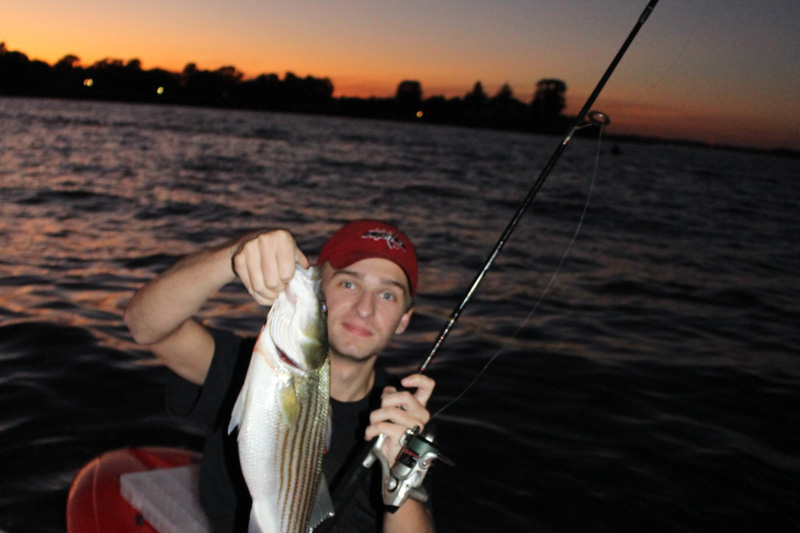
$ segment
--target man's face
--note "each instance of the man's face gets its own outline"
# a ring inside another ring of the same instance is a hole
[[[328,338],[332,356],[341,356],[354,360],[365,361],[378,354],[387,346],[394,334],[404,332],[411,316],[408,282],[403,270],[394,262],[380,258],[371,258],[359,261],[341,270],[334,270],[327,262],[323,269],[322,285],[328,310]]]

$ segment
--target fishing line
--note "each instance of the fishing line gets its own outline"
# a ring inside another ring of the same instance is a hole
[[[688,49],[696,40],[699,29],[707,22],[699,16],[698,20],[691,32],[688,38],[683,41],[684,43],[672,61],[660,77],[652,82],[646,87],[640,90],[639,94],[624,106],[613,110],[615,117],[625,116],[625,112],[632,109],[657,87],[661,85],[665,78],[674,70],[676,66],[686,54]]]
[[[511,337],[493,354],[474,378],[456,397],[448,402],[431,416],[431,421],[461,399],[478,381],[485,373],[489,367],[514,341],[537,310],[553,284],[578,236],[586,216],[596,181],[599,165],[603,131],[605,126],[610,123],[606,115],[602,115],[605,119],[599,123],[599,131],[594,166],[585,204],[576,228],[555,269],[537,301]]]

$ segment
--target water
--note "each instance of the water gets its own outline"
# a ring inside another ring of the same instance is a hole
[[[456,396],[499,349],[501,355],[471,391],[439,417],[439,442],[457,467],[440,466],[432,473],[436,519],[439,531],[631,531],[800,530],[800,440],[796,430],[800,401],[800,244],[800,163],[796,160],[676,147],[621,144],[622,156],[609,155],[611,144],[604,142],[586,220],[555,283],[533,315],[526,320],[560,260],[581,215],[589,189],[597,144],[578,138],[572,142],[428,372],[439,382],[431,406],[434,411]],[[302,248],[314,256],[327,235],[347,219],[366,216],[395,220],[416,240],[421,261],[420,294],[410,328],[385,356],[392,367],[409,371],[421,362],[435,337],[559,140],[512,133],[292,115],[48,100],[0,99],[0,339],[0,529],[9,533],[64,531],[67,490],[77,468],[102,452],[125,446],[152,445],[200,447],[202,437],[163,414],[165,371],[132,343],[120,319],[124,306],[136,288],[184,254],[256,228],[283,227],[293,230]],[[224,289],[201,314],[208,323],[251,333],[258,330],[266,313],[235,286]]]

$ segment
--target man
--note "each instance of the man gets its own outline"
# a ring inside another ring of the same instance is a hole
[[[288,231],[279,230],[248,235],[235,241],[190,255],[140,289],[125,310],[125,321],[134,339],[147,347],[175,373],[168,389],[167,402],[170,413],[202,424],[208,432],[201,469],[201,503],[216,531],[237,531],[246,527],[250,506],[249,494],[241,475],[235,438],[226,433],[231,410],[245,376],[255,339],[239,339],[229,332],[208,329],[192,318],[217,290],[238,278],[257,302],[268,307],[286,286],[295,272],[295,262],[306,268],[310,263]],[[381,434],[389,436],[384,451],[390,461],[400,452],[399,440],[405,430],[416,425],[423,427],[430,417],[425,407],[436,383],[420,374],[405,377],[400,384],[416,392],[396,391],[386,373],[375,366],[376,358],[395,334],[403,333],[410,319],[417,282],[417,262],[414,247],[408,238],[394,226],[375,220],[358,220],[344,226],[323,246],[318,261],[328,313],[328,325],[333,433],[322,467],[329,482],[335,484],[364,443]],[[410,499],[394,514],[386,513],[374,502],[380,491],[367,481],[341,515],[339,531],[385,531],[434,531],[430,513],[421,503]]]

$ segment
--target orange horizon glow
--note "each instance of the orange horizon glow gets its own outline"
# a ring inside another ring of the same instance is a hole
[[[6,43],[8,49],[26,54],[31,61],[38,60],[53,65],[65,57],[72,55],[80,60],[76,63],[85,69],[102,60],[120,60],[124,63],[134,60],[139,60],[143,70],[160,69],[180,74],[188,64],[195,64],[198,69],[211,71],[230,66],[234,67],[243,74],[244,79],[252,79],[264,74],[275,74],[282,78],[290,72],[300,77],[328,78],[334,83],[334,97],[379,98],[393,97],[399,84],[405,80],[416,80],[422,83],[425,98],[436,96],[443,96],[447,98],[462,97],[473,89],[476,82],[481,82],[487,94],[491,97],[506,81],[488,85],[479,78],[463,84],[453,83],[427,86],[418,76],[407,76],[387,74],[380,76],[359,75],[354,73],[335,75],[313,72],[307,67],[294,68],[288,67],[269,69],[259,69],[258,61],[251,61],[240,64],[236,62],[221,59],[203,62],[192,60],[169,59],[158,61],[149,61],[141,54],[136,54],[126,57],[110,54],[93,54],[84,56],[73,52],[57,52],[44,45],[35,47],[36,52],[16,48]],[[515,96],[521,101],[528,103],[532,97],[535,83],[524,89],[528,92],[520,93],[515,89]]]

